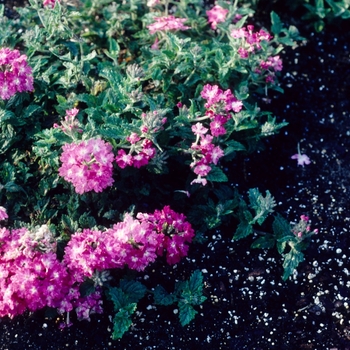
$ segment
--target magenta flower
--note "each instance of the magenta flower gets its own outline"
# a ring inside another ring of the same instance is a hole
[[[60,2],[60,0],[44,0],[43,2],[43,6],[48,7],[54,8],[53,7],[55,6],[56,2]]]
[[[62,164],[59,170],[59,175],[61,176],[67,181],[72,183],[77,193],[82,194],[90,191],[101,192],[106,188],[112,185],[114,181],[112,177],[114,155],[113,154],[111,145],[98,138],[84,141],[78,144],[65,144],[63,147],[63,152],[60,158]]]
[[[179,262],[181,258],[187,255],[189,246],[185,243],[191,243],[194,236],[194,231],[190,223],[186,221],[186,217],[182,214],[174,212],[169,206],[165,206],[162,210],[155,210],[154,214],[137,213],[137,218],[142,222],[148,223],[153,230],[158,234],[161,239],[158,243],[157,254],[162,256],[166,250],[166,259],[168,264],[174,264]]]
[[[215,5],[211,10],[207,11],[206,12],[206,13],[208,17],[208,21],[211,25],[211,28],[215,30],[217,28],[217,24],[225,21],[226,20],[226,16],[229,11],[230,10],[225,9],[218,5]]]
[[[6,210],[4,207],[0,206],[0,221],[3,220],[7,219],[8,217]]]
[[[12,50],[8,48],[0,48],[0,97],[4,100],[8,100],[12,96],[18,92],[33,91],[34,89],[33,84],[33,80],[32,69],[27,63],[27,58],[25,55],[21,55],[18,50]]]
[[[186,30],[192,28],[188,26],[183,25],[185,24],[182,24],[188,20],[185,18],[177,18],[173,16],[168,16],[166,17],[155,17],[155,22],[147,26],[150,32],[150,34],[154,34],[159,31],[162,32],[162,31],[173,30]]]

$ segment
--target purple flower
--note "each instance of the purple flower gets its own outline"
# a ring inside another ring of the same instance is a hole
[[[298,165],[300,165],[304,167],[304,165],[309,165],[311,162],[309,158],[306,154],[302,154],[298,153],[291,156],[291,159],[297,159]]]

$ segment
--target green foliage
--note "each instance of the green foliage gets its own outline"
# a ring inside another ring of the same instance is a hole
[[[177,303],[179,310],[179,319],[182,326],[189,324],[194,318],[197,313],[193,306],[197,306],[203,303],[207,298],[201,294],[203,294],[203,275],[199,270],[195,270],[187,281],[177,282],[173,293],[168,293],[163,287],[159,285],[155,288],[154,293],[154,298],[155,304],[168,306]]]
[[[268,215],[274,211],[273,209],[276,205],[275,201],[268,190],[266,191],[266,195],[265,197],[260,193],[258,189],[254,188],[248,191],[248,198],[249,202],[247,203],[242,199],[240,199],[239,206],[238,214],[239,222],[235,233],[233,237],[234,240],[238,240],[246,237],[253,233],[253,225],[257,224],[261,226],[268,216]]]
[[[254,241],[250,247],[255,248],[269,249],[276,246],[278,253],[282,255],[283,261],[283,267],[284,271],[281,279],[286,280],[291,276],[298,266],[304,259],[304,255],[302,251],[306,249],[310,242],[310,237],[317,232],[315,231],[311,231],[305,219],[301,219],[299,223],[295,225],[292,225],[285,219],[281,215],[277,214],[274,218],[272,225],[272,229],[273,233],[269,233],[254,231],[262,235]]]
[[[146,287],[139,282],[135,281],[125,280],[121,280],[119,287],[109,287],[107,291],[107,297],[112,301],[114,306],[114,310],[116,313],[113,319],[113,328],[112,339],[118,339],[122,337],[124,333],[128,330],[132,323],[131,317],[136,310],[138,301],[143,298],[146,292]]]

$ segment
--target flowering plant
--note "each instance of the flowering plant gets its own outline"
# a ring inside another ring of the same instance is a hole
[[[179,264],[190,252],[190,243],[203,241],[211,230],[233,219],[239,221],[235,238],[243,238],[253,231],[253,225],[263,223],[276,204],[268,191],[265,199],[257,189],[250,191],[250,203],[255,212],[248,214],[240,195],[225,183],[230,181],[229,167],[236,157],[253,153],[260,148],[263,139],[278,132],[287,122],[278,120],[260,107],[272,90],[282,92],[277,79],[283,65],[280,51],[287,45],[295,46],[300,37],[295,27],[284,28],[277,14],[271,13],[272,31],[249,24],[253,11],[247,6],[221,1],[214,6],[205,7],[201,0],[111,2],[81,2],[75,6],[59,1],[29,0],[30,6],[17,9],[22,21],[5,20],[8,30],[0,34],[0,57],[2,84],[0,107],[1,144],[0,187],[0,217],[6,224],[1,230],[1,281],[0,316],[21,314],[27,309],[32,311],[48,306],[56,309],[59,314],[67,313],[66,325],[70,325],[69,313],[75,308],[78,319],[90,319],[90,313],[102,313],[102,288],[115,305],[114,338],[121,337],[131,324],[130,317],[148,289],[137,280],[132,282],[113,278],[111,271],[127,269],[141,273],[158,258],[171,265]],[[166,306],[178,301],[181,325],[189,323],[196,314],[194,307],[204,302],[201,273],[196,270],[187,282],[178,285],[172,295],[160,286],[154,292],[155,302]],[[24,293],[23,285],[31,292]]]

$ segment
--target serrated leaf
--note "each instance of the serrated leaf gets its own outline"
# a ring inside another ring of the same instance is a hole
[[[23,113],[22,114],[23,118],[27,118],[34,114],[37,111],[41,109],[42,108],[38,105],[32,104],[34,105],[30,105],[26,108],[25,108]]]
[[[297,267],[301,261],[302,262],[304,259],[304,254],[294,249],[291,249],[288,253],[284,255],[284,260],[283,264],[284,272],[282,278],[285,282],[289,277]]]
[[[122,290],[121,288],[113,287],[112,287],[107,290],[108,296],[113,303],[114,305],[114,310],[117,311],[121,309],[124,306],[128,304],[127,296],[125,294]]]
[[[130,327],[132,323],[131,316],[135,311],[137,306],[136,303],[133,303],[128,305],[123,308],[114,316],[113,321],[113,330],[112,337],[114,340],[122,338],[126,331],[127,332]]]
[[[287,236],[290,235],[291,231],[291,227],[288,221],[285,219],[279,214],[277,214],[274,219],[272,226],[273,231],[275,236],[276,236],[277,240],[287,235]]]
[[[270,192],[267,189],[266,194],[265,198],[261,194],[258,189],[254,188],[249,190],[248,194],[251,208],[254,209],[255,213],[253,220],[251,220],[250,224],[254,224],[257,223],[260,225],[264,222],[267,216],[274,211],[273,209],[276,205],[276,203]]]
[[[82,283],[79,287],[79,290],[81,297],[85,297],[95,292],[95,288],[94,283],[92,280],[88,279]]]
[[[63,227],[64,227],[68,228],[70,232],[76,232],[78,229],[78,224],[72,219],[67,215],[63,214],[61,217],[61,219]]]
[[[233,237],[233,240],[238,240],[246,237],[253,233],[253,228],[251,224],[249,222],[245,221],[241,221],[238,225],[235,233]]]
[[[188,287],[192,294],[199,293],[197,294],[202,294],[203,284],[203,276],[201,271],[199,270],[195,270],[192,274],[189,280]]]
[[[143,298],[145,294],[147,289],[146,288],[143,284],[137,281],[120,280],[120,288],[125,294],[127,298],[128,302],[134,303],[138,302],[141,298]]]
[[[207,180],[214,182],[227,182],[228,180],[228,179],[225,173],[218,167],[212,167],[211,171],[209,173],[206,178],[207,178]]]
[[[3,109],[1,109],[0,112],[0,123],[4,123],[3,122],[12,118],[15,118],[15,114],[13,112]]]
[[[275,243],[275,237],[271,234],[265,234],[257,239],[251,244],[251,248],[269,249],[274,247]]]
[[[159,285],[155,288],[154,293],[154,300],[155,304],[168,306],[169,305],[173,304],[176,300],[176,295],[172,294],[170,294],[160,285]]]
[[[197,313],[197,312],[191,305],[181,301],[178,303],[179,309],[179,317],[181,325],[184,326],[190,323],[194,318]]]

